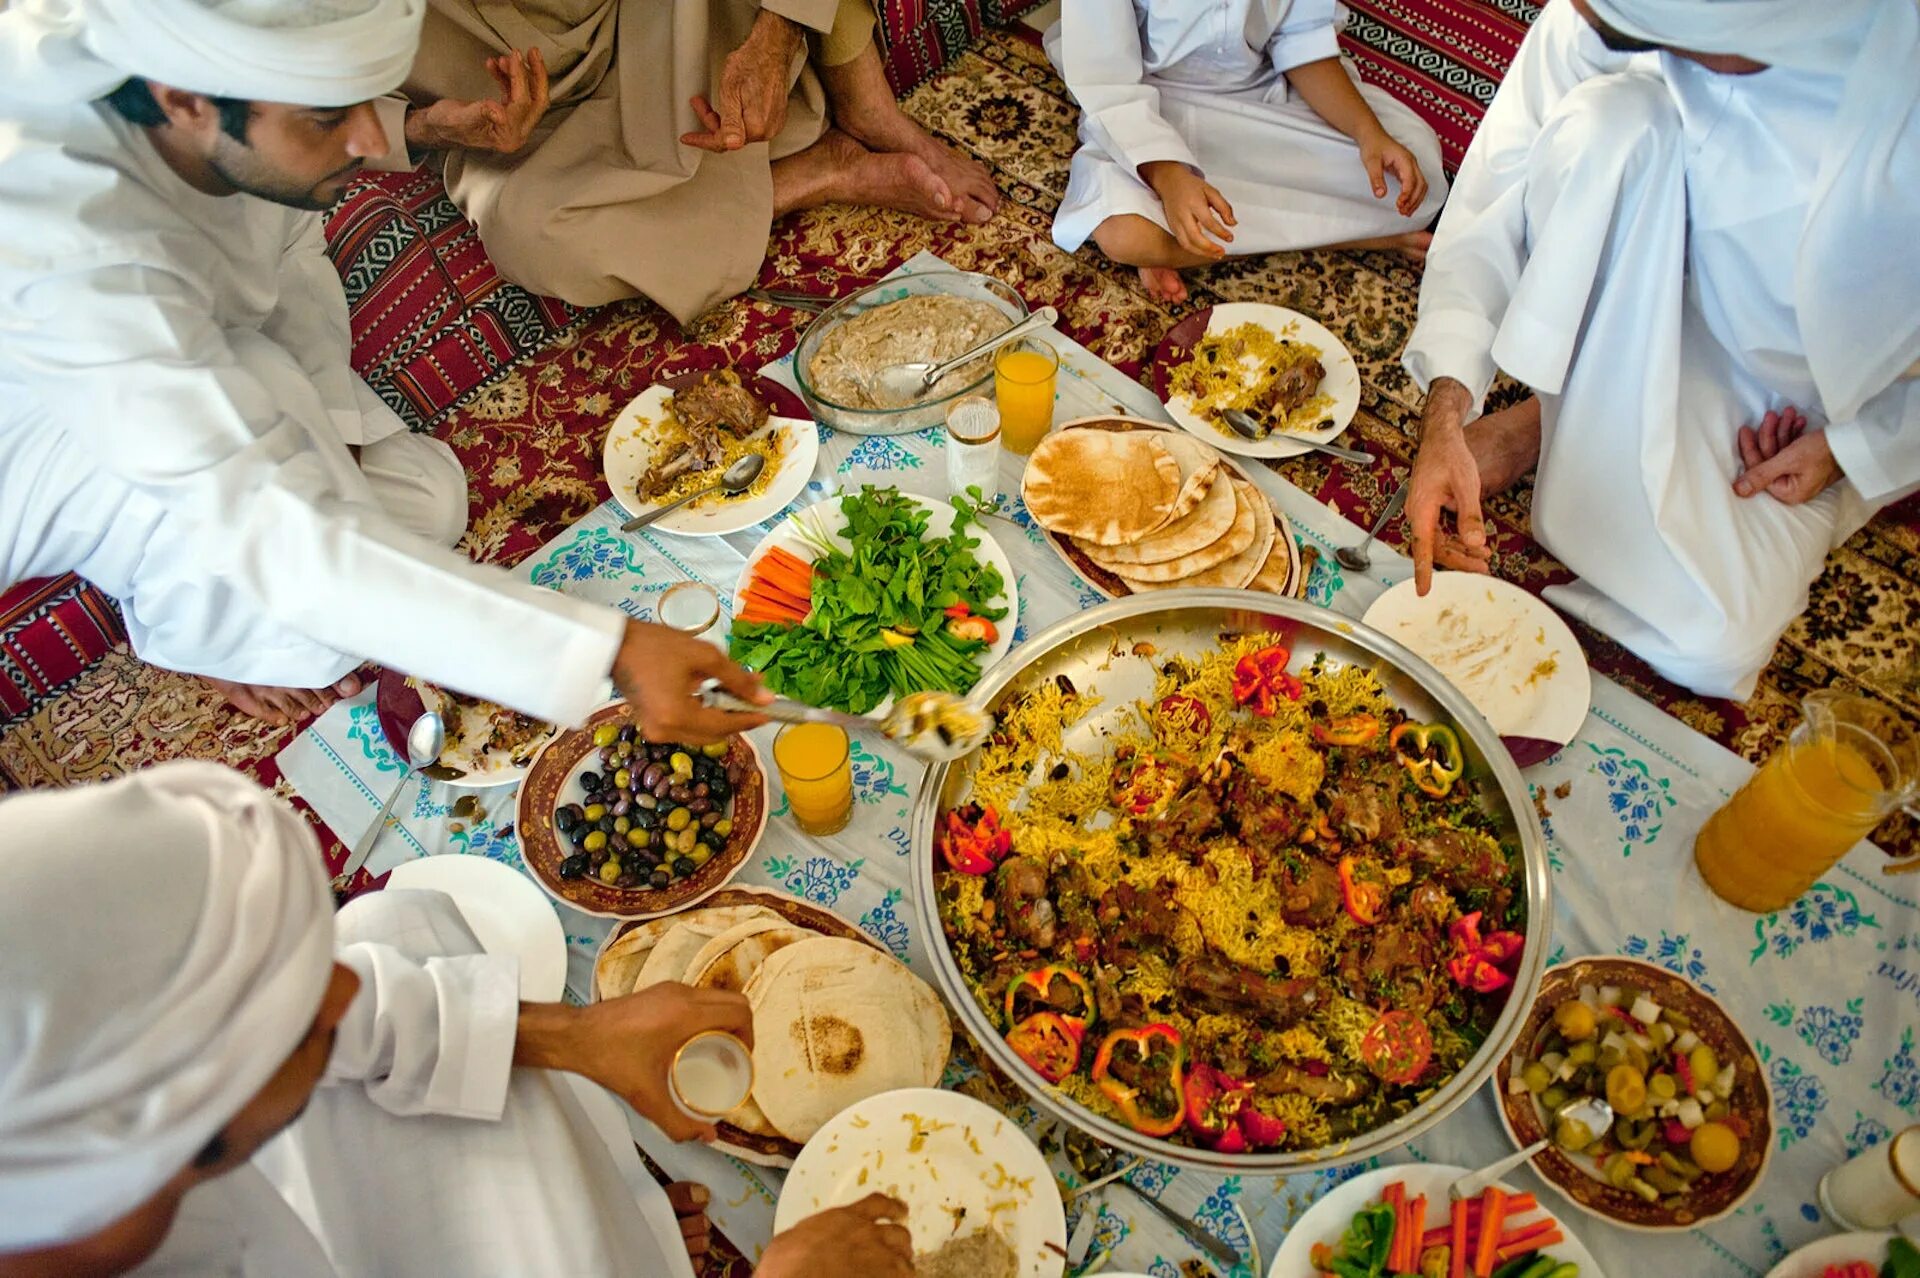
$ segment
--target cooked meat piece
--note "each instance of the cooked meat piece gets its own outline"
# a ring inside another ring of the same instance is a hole
[[[1228,784],[1228,808],[1241,839],[1253,850],[1272,851],[1292,845],[1308,823],[1308,811],[1286,796],[1275,794],[1243,771],[1236,771]]]
[[[1344,780],[1330,794],[1328,817],[1330,823],[1343,839],[1357,843],[1394,838],[1402,829],[1402,818],[1393,792],[1364,781]]]
[[[1257,1018],[1265,1028],[1284,1029],[1306,1017],[1321,999],[1321,991],[1314,979],[1274,979],[1246,967],[1212,955],[1195,955],[1182,959],[1175,969],[1175,984],[1202,1009],[1215,1012],[1249,1014]]]
[[[738,373],[731,369],[704,372],[698,380],[672,396],[671,411],[690,434],[724,428],[737,437],[744,437],[765,424],[770,414],[769,406],[745,387]]]
[[[1160,889],[1143,890],[1123,882],[1108,890],[1100,899],[1099,909],[1102,937],[1102,958],[1106,963],[1124,969],[1132,969],[1143,952],[1164,951],[1171,946],[1179,924],[1179,914],[1166,892]]]
[[[1092,893],[1093,885],[1077,860],[1064,858],[1054,868],[1050,877],[1051,892],[1059,922],[1064,926],[1066,939],[1074,948],[1073,959],[1084,959],[1082,939],[1090,946],[1099,937],[1099,927]]]
[[[1288,369],[1270,384],[1264,397],[1266,411],[1274,417],[1283,417],[1303,405],[1316,394],[1326,374],[1325,368],[1317,359],[1309,363]]]
[[[1417,925],[1436,934],[1445,929],[1458,914],[1458,907],[1452,895],[1437,883],[1429,881],[1418,884],[1409,895],[1408,913]]]
[[[1350,1106],[1370,1095],[1374,1088],[1374,1081],[1365,1075],[1328,1072],[1321,1075],[1293,1065],[1282,1064],[1272,1071],[1254,1080],[1257,1091],[1268,1094],[1298,1094],[1316,1102],[1335,1107]]]
[[[718,467],[725,459],[725,439],[709,427],[699,430],[687,429],[683,442],[664,459],[649,467],[638,484],[638,496],[649,501],[664,493],[686,475]]]
[[[1319,926],[1332,922],[1342,911],[1342,895],[1337,872],[1323,862],[1292,856],[1281,865],[1279,877],[1284,922],[1297,926]]]
[[[1462,891],[1499,889],[1507,882],[1510,871],[1506,853],[1492,837],[1478,831],[1449,830],[1412,840],[1410,850],[1413,860],[1450,887]]]
[[[1124,1003],[1117,989],[1115,973],[1105,966],[1095,966],[1091,981],[1095,995],[1096,1010],[1101,1021],[1111,1023],[1119,1020],[1123,1013]]]
[[[998,909],[1011,934],[1026,946],[1043,951],[1049,950],[1054,943],[1056,928],[1056,913],[1048,892],[1048,874],[1040,864],[1026,857],[1015,856],[1002,863],[996,872],[995,898]]]
[[[1427,933],[1401,922],[1385,922],[1372,929],[1363,942],[1350,944],[1340,958],[1341,977],[1353,999],[1381,1008],[1402,1008],[1424,1016],[1439,996],[1439,949]]]
[[[1218,801],[1206,787],[1197,785],[1176,796],[1161,816],[1139,822],[1147,849],[1156,854],[1172,850],[1197,863],[1208,841],[1221,831],[1221,810]]]

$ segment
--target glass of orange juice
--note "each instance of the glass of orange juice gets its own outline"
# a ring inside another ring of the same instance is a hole
[[[1000,415],[1003,447],[1019,455],[1030,455],[1052,426],[1059,356],[1052,346],[1042,341],[1024,340],[1002,347],[995,357],[995,396]]]
[[[773,753],[793,818],[803,831],[816,835],[830,835],[843,829],[849,822],[852,809],[852,785],[849,738],[845,730],[831,723],[804,723],[785,726],[775,737]]]
[[[1823,689],[1805,698],[1803,721],[1790,738],[1706,824],[1694,842],[1696,862],[1709,887],[1729,904],[1758,913],[1774,912],[1791,904],[1890,813],[1920,791],[1920,743],[1911,727],[1889,708],[1868,699]]]

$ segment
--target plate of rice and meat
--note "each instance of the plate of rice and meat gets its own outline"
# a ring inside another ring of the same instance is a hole
[[[1301,440],[1329,443],[1351,424],[1360,404],[1360,374],[1354,359],[1340,339],[1315,320],[1287,308],[1257,303],[1229,303],[1201,310],[1176,324],[1159,344],[1152,366],[1152,386],[1177,424],[1219,448],[1245,456],[1282,459],[1311,451]],[[1263,439],[1250,439],[1233,430],[1223,414],[1237,408],[1269,432]]]
[[[434,781],[461,788],[485,788],[515,784],[523,779],[534,756],[560,732],[556,726],[500,705],[447,690],[393,671],[382,671],[376,683],[375,713],[388,743],[403,762],[407,756],[406,738],[411,724],[430,709],[442,719],[446,739],[438,760],[422,771]]]
[[[665,532],[691,536],[721,535],[749,528],[780,512],[804,490],[818,458],[818,430],[798,395],[766,377],[721,368],[678,375],[651,386],[623,409],[609,428],[603,446],[603,469],[612,495],[630,518],[718,482],[723,470],[750,452],[763,456],[766,465],[752,486],[738,495],[710,492],[662,518],[653,526]]]
[[[1049,628],[987,674],[974,696],[998,717],[994,737],[967,759],[928,771],[913,813],[918,907],[942,924],[934,972],[968,1030],[1041,1107],[1109,1145],[1178,1164],[1259,1173],[1363,1159],[1408,1141],[1464,1101],[1514,1040],[1544,966],[1550,914],[1543,838],[1523,780],[1487,725],[1439,674],[1384,637],[1293,600],[1245,591],[1190,591],[1166,600],[1144,595],[1105,604]]]

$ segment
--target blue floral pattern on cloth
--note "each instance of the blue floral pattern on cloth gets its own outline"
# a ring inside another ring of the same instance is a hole
[[[846,475],[857,468],[880,472],[885,472],[920,469],[923,463],[921,457],[907,448],[898,438],[890,436],[871,436],[861,439],[835,469],[837,474]]]
[[[859,927],[886,946],[898,959],[906,960],[911,937],[908,924],[898,916],[895,908],[903,895],[898,888],[887,891],[881,903],[864,913],[858,921]]]
[[[1210,1193],[1194,1214],[1194,1219],[1243,1256],[1251,1255],[1252,1245],[1243,1215],[1236,1207],[1242,1193],[1242,1177],[1231,1175],[1224,1178],[1219,1186]],[[1245,1265],[1238,1267],[1239,1271],[1244,1271]]]
[[[867,749],[864,744],[857,740],[850,743],[850,756],[853,785],[856,799],[863,803],[877,803],[885,801],[889,796],[904,796],[908,791],[895,781],[895,766],[892,761]]]
[[[1856,998],[1848,1001],[1841,1010],[1828,1006],[1813,1006],[1803,1010],[1794,1031],[1829,1064],[1841,1065],[1852,1059],[1852,1043],[1860,1037],[1864,1023],[1862,1012],[1864,999]]]
[[[1882,1096],[1908,1114],[1920,1115],[1920,1066],[1915,1057],[1915,1031],[1911,1025],[1902,1030],[1901,1044],[1894,1056],[1885,1061],[1880,1079],[1872,1085]]]
[[[856,880],[864,859],[845,865],[827,856],[811,856],[802,861],[796,857],[774,857],[763,862],[763,870],[789,892],[830,908]]]
[[[1766,954],[1787,959],[1804,946],[1828,941],[1836,937],[1851,937],[1863,928],[1880,928],[1874,915],[1865,913],[1853,893],[1825,882],[1817,883],[1785,910],[1762,918],[1755,925],[1756,946],[1750,956],[1750,962],[1756,962]]]
[[[1180,1174],[1180,1169],[1172,1164],[1149,1159],[1127,1174],[1126,1179],[1136,1186],[1156,1197],[1162,1194]]]
[[[376,705],[372,701],[347,707],[349,726],[346,740],[359,744],[363,755],[379,772],[398,772],[402,770],[401,762],[389,743],[379,722]]]
[[[1669,792],[1670,783],[1667,778],[1655,776],[1643,760],[1629,756],[1619,747],[1602,748],[1590,742],[1587,747],[1596,757],[1589,769],[1600,776],[1608,787],[1607,805],[1620,824],[1623,857],[1630,857],[1637,846],[1648,846],[1655,842],[1664,826],[1664,814],[1678,802]]]
[[[1006,517],[1022,530],[1031,544],[1039,545],[1044,541],[1045,533],[1031,514],[1022,497],[1015,494],[1007,508]]]
[[[644,565],[635,560],[631,544],[609,528],[595,527],[580,530],[572,540],[561,546],[530,570],[529,579],[535,585],[558,589],[563,583],[581,581],[623,573],[644,574]]]
[[[1827,1089],[1818,1077],[1807,1073],[1785,1057],[1774,1056],[1769,1063],[1769,1077],[1774,1097],[1774,1107],[1780,1121],[1779,1148],[1784,1149],[1812,1132],[1818,1115],[1828,1106]]]
[[[453,804],[436,802],[435,795],[440,788],[429,784],[417,782],[412,810],[412,818],[416,820],[427,820],[449,816],[453,811]]]
[[[1323,553],[1316,556],[1308,575],[1305,591],[1307,601],[1322,607],[1331,607],[1335,598],[1345,583],[1344,570],[1330,554]]]
[[[455,830],[450,833],[451,840],[462,853],[481,856],[504,863],[524,873],[528,872],[523,860],[516,837],[511,831],[504,832],[490,820],[482,820],[463,830]]]
[[[1846,1149],[1849,1159],[1866,1149],[1879,1145],[1891,1137],[1891,1129],[1885,1124],[1855,1111],[1855,1126],[1846,1138]]]
[[[1653,962],[1686,978],[1710,993],[1715,992],[1715,986],[1705,980],[1707,969],[1703,953],[1699,948],[1691,946],[1687,934],[1671,935],[1662,928],[1657,943],[1636,935],[1630,935],[1620,950],[1623,955]]]

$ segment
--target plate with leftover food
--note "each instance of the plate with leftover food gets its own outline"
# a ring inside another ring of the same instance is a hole
[[[1756,1189],[1767,1168],[1773,1143],[1770,1094],[1763,1067],[1746,1037],[1723,1008],[1699,988],[1672,972],[1636,960],[1598,956],[1571,960],[1547,971],[1516,1044],[1494,1075],[1501,1119],[1517,1148],[1548,1138],[1554,1142],[1531,1162],[1534,1170],[1579,1209],[1632,1230],[1688,1230],[1732,1212]],[[1604,1135],[1562,1115],[1568,1107],[1592,1098],[1605,1099],[1616,1116]]]
[[[763,833],[768,809],[767,782],[757,751],[743,735],[704,747],[646,740],[638,731],[630,705],[618,700],[594,711],[583,728],[562,732],[535,757],[517,798],[516,821],[523,858],[537,882],[557,899],[587,913],[606,917],[646,918],[685,907],[722,888],[748,857]]]
[[[497,704],[461,694],[385,669],[377,678],[375,706],[377,718],[391,748],[403,762],[407,757],[406,737],[409,727],[428,709],[440,714],[446,738],[438,761],[422,771],[432,780],[460,788],[486,788],[517,783],[524,778],[534,756],[559,733],[558,727]]]
[[[812,474],[818,453],[818,430],[798,396],[768,378],[728,368],[681,374],[650,387],[626,406],[610,426],[603,447],[603,469],[611,492],[630,518],[719,481],[723,470],[751,451],[765,458],[765,467],[752,486],[736,496],[714,491],[660,519],[653,527],[679,535],[720,535],[751,527],[780,512],[803,491]]]
[[[771,531],[751,552],[737,592],[729,644],[732,658],[763,676],[769,689],[781,696],[857,715],[886,713],[896,698],[912,692],[943,691],[965,696],[985,669],[1011,649],[1018,612],[1014,569],[1005,552],[983,527],[978,513],[964,501],[942,501],[868,485],[799,511]]]
[[[937,997],[869,936],[825,908],[768,888],[727,887],[692,907],[650,920],[623,924],[612,932],[595,960],[595,999],[615,998],[668,980],[747,994],[754,1007],[756,1050],[753,1092],[745,1103],[718,1121],[720,1150],[753,1163],[789,1167],[806,1140],[838,1107],[887,1090],[937,1083],[948,1056],[951,1030]],[[761,976],[778,953],[798,951]],[[817,1015],[823,999],[833,1015]],[[802,942],[832,942],[799,950]],[[807,1045],[795,1054],[795,1035]]]
[[[1411,578],[1392,587],[1374,601],[1362,621],[1422,657],[1465,694],[1504,739],[1522,767],[1542,761],[1574,738],[1584,723],[1591,703],[1591,674],[1587,660],[1571,629],[1550,606],[1516,585],[1487,575],[1462,572],[1435,572],[1428,595],[1420,597]]]
[[[1347,428],[1359,408],[1361,383],[1358,367],[1344,344],[1324,326],[1295,310],[1261,303],[1227,303],[1198,311],[1172,327],[1157,349],[1152,370],[1152,386],[1178,424],[1221,449],[1250,457],[1285,458],[1311,451],[1298,438],[1329,443]],[[1247,413],[1268,434],[1256,441],[1233,430],[1223,415],[1230,408]]]
[[[1450,1202],[1448,1187],[1471,1170],[1456,1166],[1416,1163],[1380,1167],[1343,1183],[1313,1205],[1288,1232],[1266,1278],[1316,1278],[1320,1275],[1450,1274],[1476,1278],[1605,1278],[1592,1256],[1568,1228],[1530,1194],[1500,1183],[1456,1205]]]
[[[1797,1249],[1767,1272],[1766,1278],[1920,1278],[1920,1246],[1892,1231],[1865,1231],[1827,1237]]]
[[[1056,1278],[1064,1271],[1066,1238],[1064,1209],[1051,1171],[1039,1150],[1013,1120],[981,1102],[956,1092],[923,1087],[886,1092],[844,1109],[809,1140],[787,1177],[776,1208],[774,1232],[784,1231],[818,1212],[855,1203],[877,1191],[906,1203],[917,1274],[954,1278]]]
[[[1092,587],[1109,599],[1147,591],[1199,587],[1243,588],[1296,597],[1304,592],[1306,576],[1291,525],[1240,465],[1185,432],[1138,418],[1086,418],[1062,424],[1038,445],[1023,474],[1023,502],[1055,551]]]
[[[515,955],[519,962],[519,987],[521,1001],[556,1002],[564,998],[568,956],[565,933],[551,902],[528,878],[505,863],[479,855],[446,853],[419,857],[395,867],[388,876],[386,888],[440,891],[449,895],[486,953]]]

